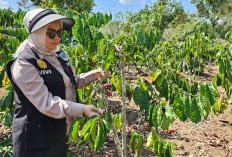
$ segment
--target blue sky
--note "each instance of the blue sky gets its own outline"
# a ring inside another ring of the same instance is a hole
[[[145,4],[151,5],[152,3],[156,1],[157,0],[94,0],[94,1],[96,5],[93,9],[94,12],[100,11],[101,12],[105,12],[109,11],[113,13],[113,14],[119,12],[119,11],[126,12],[127,10],[130,11],[138,11],[138,10],[143,8]],[[0,0],[0,8],[9,7],[11,7],[16,10],[18,9],[17,2],[19,0]],[[178,2],[180,2],[181,1],[182,5],[183,5],[186,12],[192,12],[196,11],[195,5],[191,4],[191,0],[175,0]]]

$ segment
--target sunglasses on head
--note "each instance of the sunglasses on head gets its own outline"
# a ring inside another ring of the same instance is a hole
[[[56,31],[55,29],[50,29],[48,28],[46,33],[50,39],[54,39],[56,36],[56,34],[58,38],[61,38],[63,34],[63,29],[60,29]]]

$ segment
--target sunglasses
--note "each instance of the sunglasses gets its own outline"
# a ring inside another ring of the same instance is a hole
[[[63,29],[60,29],[57,31],[53,29],[50,29],[48,28],[46,33],[50,39],[54,39],[56,36],[56,34],[58,38],[61,38],[63,35]]]

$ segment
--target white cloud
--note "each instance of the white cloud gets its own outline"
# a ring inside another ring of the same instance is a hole
[[[7,1],[0,0],[0,5],[6,5],[10,3]]]
[[[147,0],[119,0],[119,3],[124,4],[137,4],[135,3],[145,4],[145,1]]]

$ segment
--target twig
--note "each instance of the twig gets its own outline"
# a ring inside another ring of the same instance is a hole
[[[126,121],[126,85],[125,81],[124,66],[125,62],[124,61],[124,54],[121,54],[120,57],[120,68],[121,72],[122,88],[122,145],[123,157],[127,157],[127,146],[126,141],[127,137],[126,126],[127,126]]]

